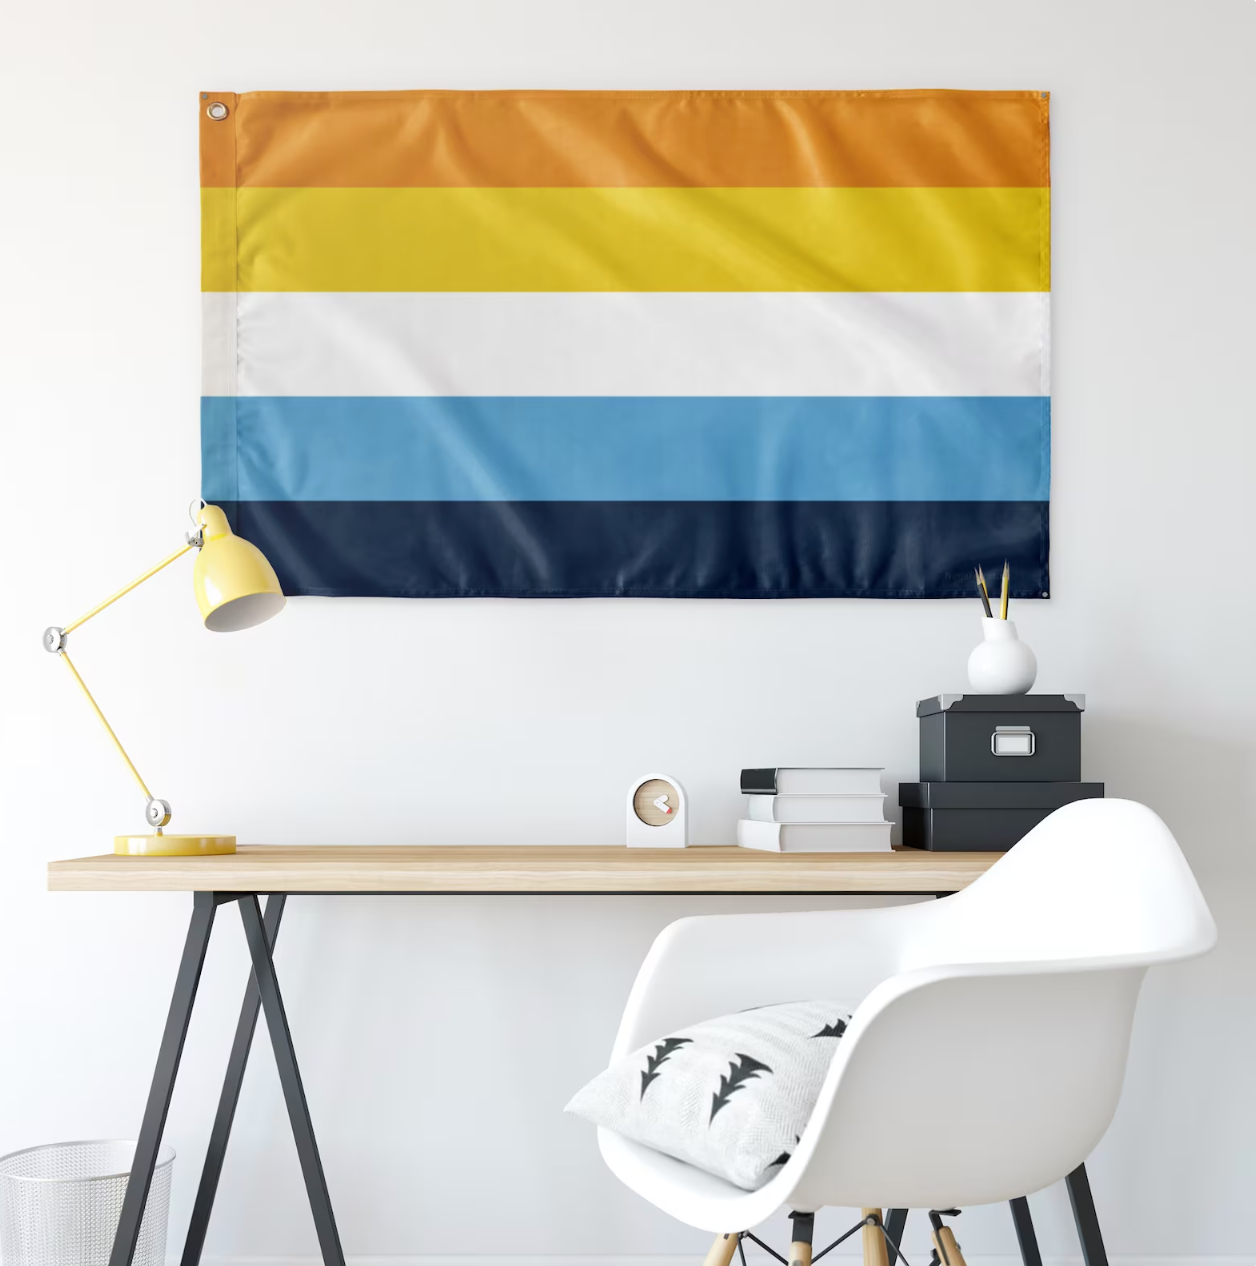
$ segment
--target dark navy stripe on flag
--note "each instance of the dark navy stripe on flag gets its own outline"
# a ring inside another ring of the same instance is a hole
[[[1016,597],[1041,597],[1048,593],[1048,504],[1043,501],[373,501],[221,501],[238,532],[261,547],[289,595],[448,597],[973,597],[972,568],[978,562],[993,576],[1008,559]]]
[[[610,397],[206,397],[203,408],[203,495],[210,500],[298,501],[1043,501],[1049,497],[1050,400],[1038,396]]]

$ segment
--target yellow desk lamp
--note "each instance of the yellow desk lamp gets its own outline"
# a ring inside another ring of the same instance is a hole
[[[179,856],[235,853],[237,844],[234,835],[166,834],[162,831],[172,817],[169,803],[152,795],[66,652],[66,637],[120,598],[193,549],[200,549],[193,571],[194,592],[206,628],[214,632],[231,632],[259,625],[281,611],[286,601],[274,570],[257,546],[234,535],[221,508],[196,500],[189,509],[196,531],[186,534],[186,544],[65,628],[49,627],[43,634],[44,649],[59,655],[78,684],[146,798],[145,820],[154,830],[153,834],[115,836],[114,850],[116,854],[138,856]]]

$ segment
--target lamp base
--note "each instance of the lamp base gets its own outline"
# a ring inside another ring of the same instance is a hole
[[[236,853],[236,837],[232,835],[178,834],[143,834],[139,835],[120,835],[115,837],[114,853],[118,855],[151,857],[170,856],[205,856],[231,854]]]

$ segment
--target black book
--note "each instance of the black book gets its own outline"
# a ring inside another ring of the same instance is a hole
[[[875,795],[880,793],[883,767],[778,767],[773,768],[745,769],[741,770],[741,791],[748,795],[842,795]]]

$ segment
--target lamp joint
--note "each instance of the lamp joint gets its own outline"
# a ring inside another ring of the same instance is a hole
[[[162,828],[170,822],[172,814],[170,802],[150,796],[146,804],[145,815],[147,823],[152,827],[158,835],[162,834]]]
[[[66,646],[66,635],[63,627],[51,626],[44,630],[42,639],[44,648],[47,652],[61,654],[65,652]]]

